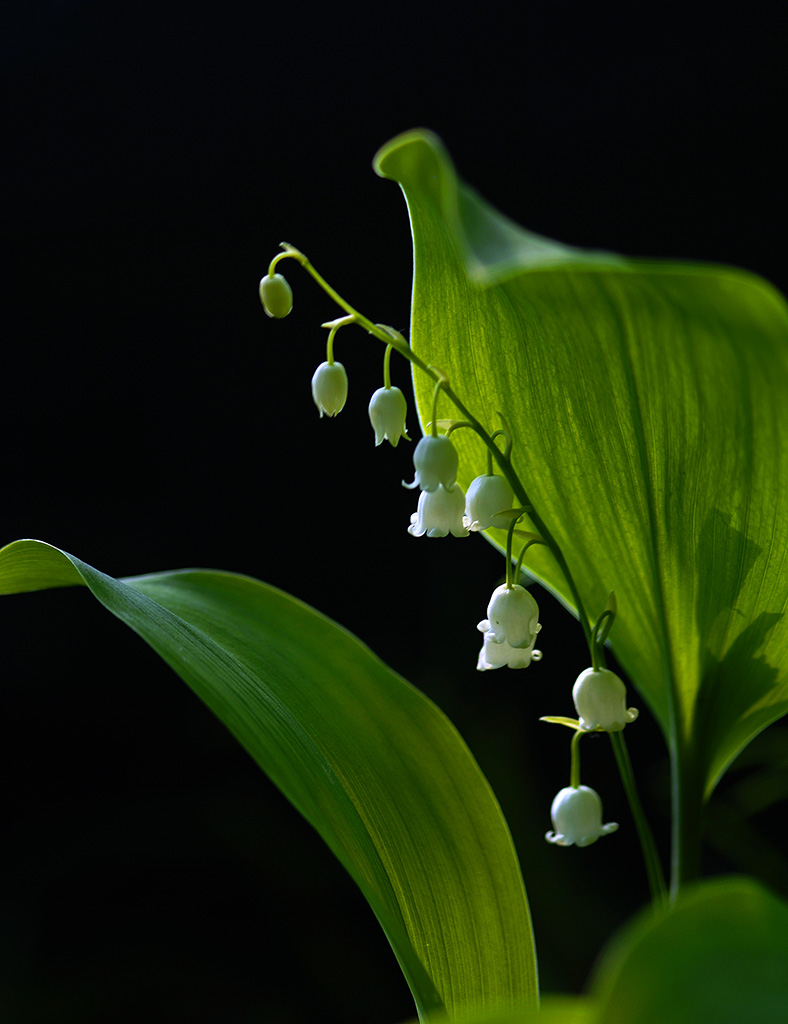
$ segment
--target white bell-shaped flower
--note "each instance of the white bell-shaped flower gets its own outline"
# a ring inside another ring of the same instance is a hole
[[[450,491],[456,482],[459,459],[454,445],[447,436],[431,436],[427,435],[419,441],[414,452],[415,480],[410,484],[402,483],[409,488],[421,487],[422,491],[433,492],[440,486]],[[463,492],[463,503],[466,498]]]
[[[494,642],[501,644],[505,643],[514,648],[532,647],[541,628],[538,621],[539,609],[536,601],[528,590],[518,585],[510,586],[502,585],[494,590],[487,609],[487,620],[483,620],[477,627],[485,633],[489,631]]]
[[[582,847],[593,844],[598,838],[616,831],[619,827],[617,823],[602,824],[602,802],[595,790],[583,785],[576,788],[567,787],[559,791],[552,803],[551,814],[554,831],[547,832],[545,837],[548,842],[564,846],[576,845]]]
[[[474,479],[469,487],[466,498],[465,526],[472,532],[484,530],[492,527],[506,529],[510,521],[507,517],[503,517],[497,514],[514,506],[514,497],[512,489],[505,477],[497,475],[483,475]]]
[[[450,490],[439,484],[434,491],[423,490],[420,495],[417,512],[412,515],[408,532],[413,536],[444,537],[450,533],[457,537],[468,536],[468,532],[463,525],[463,512],[465,505],[465,494],[457,484]]]
[[[477,661],[477,671],[484,671],[491,670],[506,666],[513,669],[527,668],[532,661],[539,661],[542,657],[542,653],[531,646],[524,648],[515,648],[506,643],[499,643],[494,640],[492,633],[488,631],[484,636],[484,642]],[[479,625],[479,629],[488,624],[487,620],[483,620]]]
[[[348,392],[348,380],[344,365],[336,361],[332,363],[322,362],[312,377],[312,395],[321,417],[325,414],[331,417],[335,416],[341,411],[345,404]]]
[[[589,668],[580,674],[573,688],[573,698],[579,719],[580,728],[584,730],[593,730],[597,729],[609,732],[622,731],[626,724],[633,722],[638,716],[638,710],[633,708],[626,709],[626,688],[622,680],[614,673],[606,669],[596,670]]]
[[[293,306],[293,295],[291,287],[285,278],[280,273],[265,276],[260,280],[259,293],[264,310],[269,317],[282,318],[289,314]]]
[[[407,402],[405,396],[399,388],[391,386],[380,388],[375,391],[369,403],[369,417],[375,433],[375,440],[376,446],[381,444],[386,438],[392,446],[396,447],[400,437],[410,440],[405,431],[405,420],[407,412]]]

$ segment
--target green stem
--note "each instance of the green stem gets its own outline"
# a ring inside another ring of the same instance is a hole
[[[662,868],[653,835],[644,813],[636,787],[634,774],[622,731],[609,734],[620,775],[639,839],[645,864],[652,901],[654,908],[663,908],[667,902],[667,893]]]
[[[384,359],[384,386],[387,390],[391,388],[391,378],[390,371],[391,353],[393,347],[391,343],[388,343],[385,350]]]
[[[581,738],[584,734],[584,730],[577,730],[574,735],[571,742],[570,786],[574,789],[580,788],[580,751],[579,746]]]
[[[694,758],[689,743],[674,742],[671,759],[672,803],[671,895],[671,901],[675,900],[683,886],[699,877],[701,841],[703,822],[703,785],[698,776]]]
[[[513,468],[508,453],[501,453],[491,435],[470,412],[440,372],[417,356],[399,333],[375,324],[357,311],[333,289],[315,269],[306,256],[289,243],[284,242],[280,244],[285,251],[273,259],[269,271],[282,259],[293,258],[307,271],[326,293],[362,327],[387,345],[391,345],[400,354],[436,382],[443,381],[442,390],[462,415],[475,430],[494,458],[502,474],[508,481],[521,506],[531,506],[529,515],[537,530],[552,553],[565,579],[576,607],[579,620],[590,651],[593,641],[591,624],[570,569],[558,544],[550,531],[533,506],[522,483]]]
[[[513,538],[514,530],[518,519],[513,516],[510,522],[507,530],[506,553],[506,588],[511,590],[515,578],[513,578]]]
[[[534,545],[543,544],[544,542],[539,538],[534,537],[528,540],[523,546],[518,556],[515,567],[513,577],[515,581],[519,580],[524,557],[529,547]]]
[[[432,438],[438,436],[437,431],[438,427],[437,406],[440,393],[443,388],[446,379],[441,375],[436,381],[433,391],[432,406],[432,415],[430,423],[431,433]]]

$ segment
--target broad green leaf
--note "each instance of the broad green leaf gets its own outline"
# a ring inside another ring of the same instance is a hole
[[[145,639],[211,709],[301,813],[315,827],[360,887],[387,935],[423,1016],[445,1006],[451,1017],[536,1001],[535,957],[525,890],[511,839],[495,798],[465,744],[445,716],[422,694],[390,670],[350,633],[295,599],[250,577],[199,570],[164,573],[116,580],[44,542],[24,540],[0,549],[0,594],[85,583],[103,605]]]
[[[725,267],[639,261],[573,249],[533,235],[502,216],[459,180],[440,141],[427,132],[413,131],[393,139],[375,157],[378,174],[399,181],[407,200],[415,245],[411,345],[422,360],[443,370],[467,407],[490,431],[500,426],[499,410],[515,434],[512,461],[534,509],[554,534],[567,560],[590,619],[599,615],[614,590],[619,608],[610,644],[663,727],[685,781],[691,777],[697,801],[709,793],[730,761],[753,736],[788,710],[788,490],[788,312],[782,297],[758,277]],[[547,548],[534,547],[525,566],[574,610],[569,587]],[[460,486],[486,471],[485,448],[472,430],[453,433],[461,458]],[[414,383],[423,423],[431,417],[432,382],[417,372]],[[565,708],[568,680],[558,681],[556,713]],[[554,636],[541,638],[547,667]],[[437,415],[452,415],[450,402],[443,399]],[[502,547],[505,535],[499,531],[490,538]]]
[[[705,1021],[721,1024],[783,1024],[788,1008],[788,905],[751,880],[740,877],[713,880],[687,890],[674,908],[664,916],[647,912],[619,933],[603,956],[590,991],[598,1002],[598,1022],[625,1021],[630,1024],[698,1024]]]
[[[686,889],[673,908],[659,913],[650,908],[623,927],[606,948],[595,970],[587,993],[582,996],[547,996],[538,1011],[531,1006],[500,1013],[482,1013],[468,1018],[463,1024],[664,1024],[783,1024],[788,1006],[788,904],[746,876],[704,882]]]

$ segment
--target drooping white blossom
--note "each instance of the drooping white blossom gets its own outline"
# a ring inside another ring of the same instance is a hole
[[[503,476],[486,474],[474,479],[468,489],[466,500],[465,525],[472,532],[484,530],[492,527],[505,529],[509,524],[509,519],[498,514],[504,510],[512,508],[514,501],[512,488]]]
[[[407,401],[402,391],[395,386],[379,388],[375,391],[369,403],[369,417],[375,433],[375,440],[376,446],[381,444],[386,438],[392,446],[396,447],[400,437],[410,440],[405,431],[405,420],[407,412]]]
[[[325,361],[319,365],[312,378],[312,395],[321,417],[325,414],[331,417],[335,416],[341,411],[345,404],[348,392],[348,378],[343,364],[336,361],[331,363]]]
[[[491,632],[485,632],[483,645],[480,651],[477,663],[477,671],[485,671],[505,667],[516,669],[527,668],[532,661],[539,661],[542,657],[542,653],[531,646],[523,648],[515,648],[506,643],[500,643],[495,641]],[[480,630],[488,620],[484,620],[479,625]]]
[[[614,673],[606,669],[596,670],[589,668],[580,674],[573,687],[573,698],[578,715],[581,730],[593,730],[597,729],[609,732],[622,731],[626,724],[633,722],[638,716],[638,710],[634,708],[626,709],[626,688],[622,680]]]
[[[465,494],[456,483],[453,488],[447,489],[441,483],[432,491],[422,490],[419,499],[417,512],[412,515],[408,531],[412,536],[445,537],[450,533],[457,537],[469,536],[463,524],[463,512],[465,505]]]
[[[458,453],[448,436],[433,436],[427,435],[419,441],[414,451],[415,480],[410,484],[403,484],[409,488],[419,487],[424,491],[433,492],[440,486],[450,491],[455,484],[459,463]],[[465,496],[463,491],[463,504],[465,501]]]
[[[502,584],[494,590],[487,608],[487,619],[480,622],[478,628],[485,633],[490,632],[492,641],[501,644],[505,643],[514,648],[532,647],[541,628],[538,621],[539,609],[536,601],[528,590],[518,585],[507,586]]]
[[[583,785],[576,788],[567,787],[559,791],[552,803],[551,814],[554,831],[547,832],[545,837],[548,842],[563,846],[575,845],[583,847],[593,844],[600,837],[614,832],[619,828],[617,823],[602,824],[602,802],[595,790]]]

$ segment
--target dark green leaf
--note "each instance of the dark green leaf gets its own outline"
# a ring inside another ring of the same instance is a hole
[[[623,930],[603,956],[591,991],[599,1003],[599,1022],[625,1021],[629,1024],[713,1024],[784,1024],[788,1007],[788,906],[754,882],[742,877],[706,882],[687,892],[672,911],[655,917],[650,911]]]
[[[525,893],[514,849],[499,807],[472,756],[452,725],[428,699],[389,669],[350,633],[290,596],[246,576],[194,570],[115,580],[41,541],[19,541],[0,550],[0,594],[85,583],[102,604],[144,638],[214,712],[301,813],[316,828],[358,884],[384,929],[423,1014],[443,1005],[452,1013],[486,1011],[536,999],[535,956]]]

